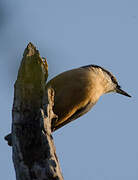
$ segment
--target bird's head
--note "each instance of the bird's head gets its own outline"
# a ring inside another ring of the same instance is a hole
[[[94,78],[93,77],[94,81],[94,83],[98,88],[96,89],[102,89],[102,94],[108,93],[111,92],[115,92],[126,96],[131,97],[128,93],[121,89],[121,86],[119,85],[117,80],[114,75],[107,70],[99,66],[95,65],[89,65],[87,66],[83,66],[83,68],[85,68],[91,71]]]
[[[100,67],[104,76],[103,83],[103,84],[105,87],[105,93],[113,92],[121,94],[128,97],[131,97],[128,93],[121,89],[121,87],[118,82],[115,76],[111,73],[103,68]]]

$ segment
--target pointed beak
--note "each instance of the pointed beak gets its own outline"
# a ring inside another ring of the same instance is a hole
[[[117,87],[116,90],[116,92],[125,96],[130,97],[131,97],[129,94],[124,91],[119,87]]]

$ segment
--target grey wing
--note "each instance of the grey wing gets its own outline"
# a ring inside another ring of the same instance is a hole
[[[60,128],[70,122],[78,118],[86,113],[91,109],[94,104],[90,102],[88,102],[85,106],[79,109],[68,119],[62,123],[55,127],[54,127],[52,131],[54,131]]]

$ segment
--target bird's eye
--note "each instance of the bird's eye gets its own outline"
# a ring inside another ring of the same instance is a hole
[[[112,82],[115,82],[115,78],[112,76],[111,78]]]
[[[111,78],[112,82],[118,85],[118,83],[115,77],[113,76],[111,76]]]

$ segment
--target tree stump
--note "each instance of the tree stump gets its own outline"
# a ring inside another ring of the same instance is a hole
[[[13,160],[16,173],[16,179],[19,180],[63,180],[54,144],[51,131],[51,122],[53,118],[57,118],[57,116],[53,113],[52,108],[54,104],[54,89],[48,89],[47,93],[45,90],[45,85],[48,75],[48,66],[46,60],[40,57],[39,51],[36,49],[32,43],[29,43],[27,47],[24,52],[23,57],[18,73],[17,79],[15,83],[14,99],[12,113],[12,133],[4,138],[9,141],[7,142],[12,145]],[[43,103],[46,102],[46,104]]]

